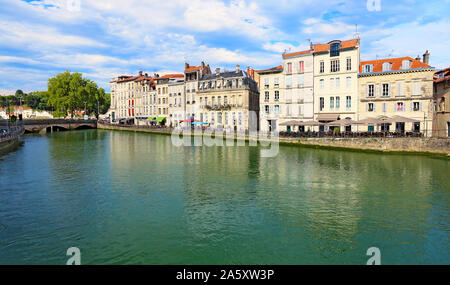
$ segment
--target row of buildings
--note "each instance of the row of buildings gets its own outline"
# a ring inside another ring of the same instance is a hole
[[[264,131],[306,131],[309,122],[316,123],[317,130],[327,131],[329,126],[325,124],[339,120],[356,121],[375,119],[408,118],[403,121],[398,119],[389,124],[343,125],[341,131],[408,131],[421,132],[428,136],[450,136],[450,114],[449,95],[450,79],[449,68],[438,72],[429,63],[430,55],[427,50],[422,58],[405,57],[360,61],[360,38],[344,41],[335,40],[325,44],[311,44],[309,50],[282,54],[282,63],[278,66],[262,70],[256,70],[249,67],[243,71],[238,64],[233,71],[222,71],[218,68],[212,72],[210,66],[202,62],[198,67],[185,64],[184,73],[160,76],[156,74],[150,76],[141,72],[136,76],[120,76],[111,80],[111,105],[112,119],[132,119],[137,124],[164,123],[173,127],[183,124],[206,124],[214,128],[242,131],[248,130],[250,125]]]

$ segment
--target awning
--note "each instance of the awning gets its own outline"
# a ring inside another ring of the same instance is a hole
[[[338,114],[319,114],[317,118],[317,121],[334,121],[338,120],[338,119],[340,115]]]
[[[331,122],[326,125],[330,126],[344,126],[355,125],[359,124],[358,122],[348,119],[344,119],[342,120],[338,120]]]
[[[159,117],[155,119],[157,120],[156,121],[159,123],[160,123],[166,120],[166,117]]]
[[[149,117],[146,119],[151,120],[156,120],[156,117]]]
[[[420,122],[420,120],[408,118],[400,116],[395,116],[386,120],[386,123],[411,123]]]

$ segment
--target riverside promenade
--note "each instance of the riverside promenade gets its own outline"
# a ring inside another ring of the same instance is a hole
[[[318,137],[298,138],[279,136],[279,143],[283,145],[297,145],[306,147],[358,151],[376,152],[383,153],[400,153],[421,154],[436,155],[450,159],[450,138],[435,138],[413,137],[322,137]],[[98,129],[138,132],[142,132],[168,135],[172,134],[173,129],[161,127],[144,127],[112,124],[99,122]],[[245,140],[247,141],[251,138],[245,134]]]
[[[2,130],[3,129],[8,131],[5,133],[1,133],[0,136],[0,153],[4,153],[9,151],[15,148],[19,143],[19,137],[24,134],[25,131],[23,126],[21,125],[15,125],[11,126],[7,126],[9,127],[2,126]]]

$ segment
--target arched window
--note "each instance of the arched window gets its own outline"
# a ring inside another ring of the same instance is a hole
[[[384,63],[383,64],[383,71],[390,71],[391,69],[391,63],[387,62],[386,62]]]

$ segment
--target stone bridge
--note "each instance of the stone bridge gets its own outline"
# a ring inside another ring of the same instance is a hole
[[[34,120],[23,120],[23,124],[26,132],[40,132],[47,131],[45,132],[60,131],[72,130],[81,129],[97,129],[97,120],[84,120],[62,119],[36,119]]]

